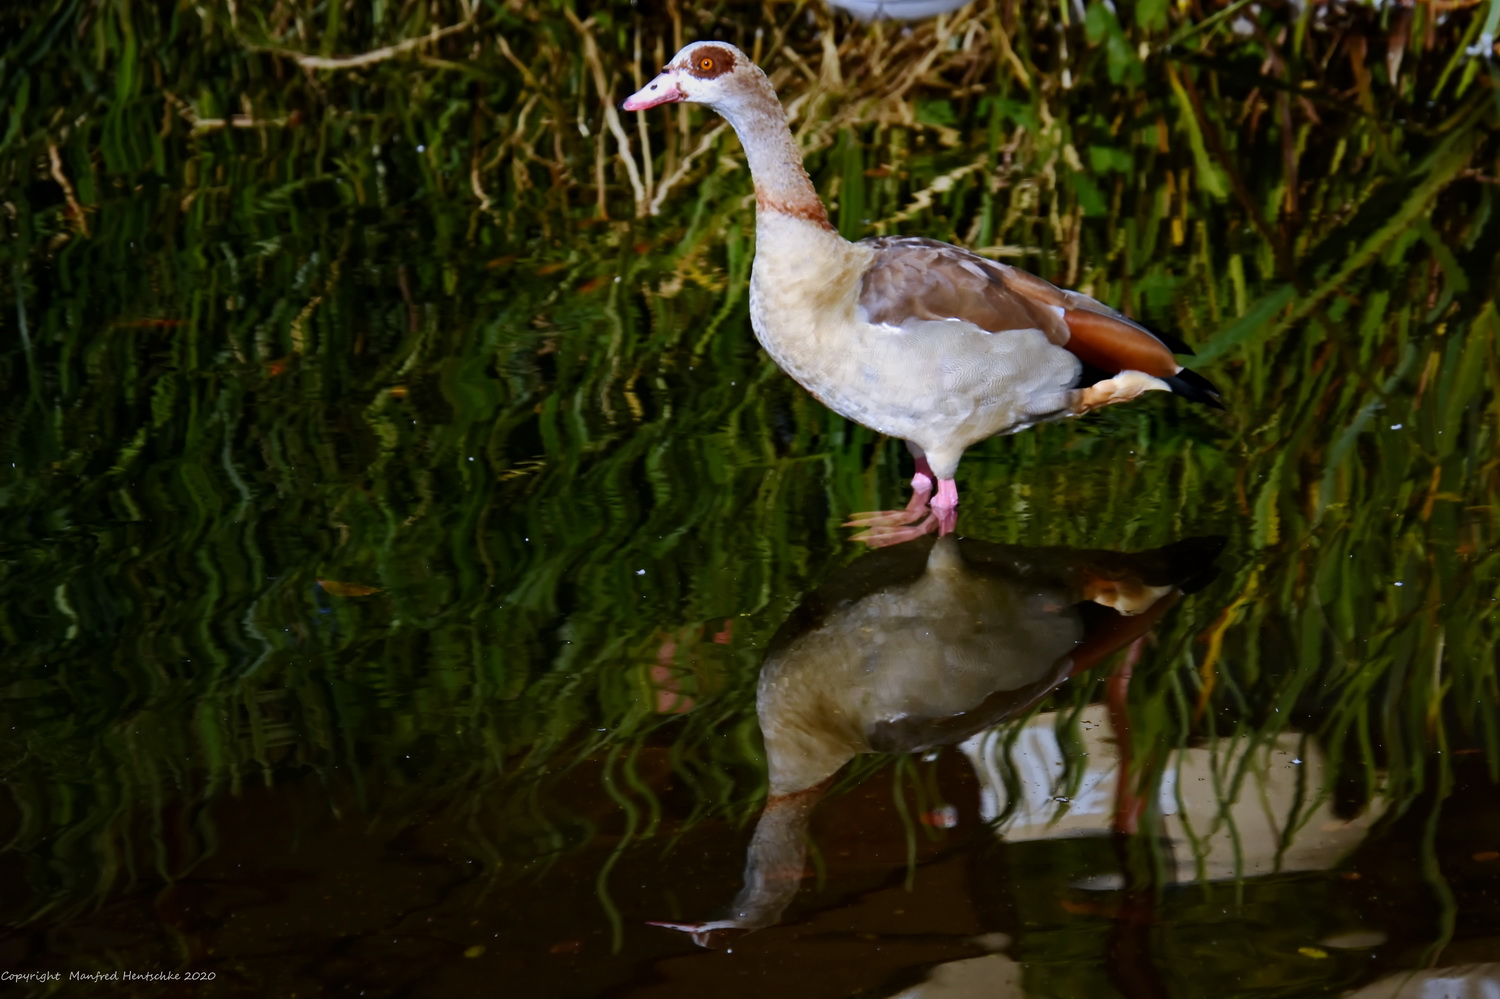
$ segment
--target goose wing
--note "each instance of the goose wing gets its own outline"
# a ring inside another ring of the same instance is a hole
[[[1180,370],[1173,351],[1190,353],[1182,343],[1154,332],[1086,295],[1062,289],[1026,272],[936,240],[910,237],[881,237],[863,241],[875,253],[862,278],[859,300],[861,318],[870,323],[899,329],[911,321],[958,320],[995,335],[1022,329],[1040,329],[1052,343],[1074,353],[1083,363],[1110,374],[1131,370],[1168,380]]]

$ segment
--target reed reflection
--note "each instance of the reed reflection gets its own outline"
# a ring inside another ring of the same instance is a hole
[[[1141,639],[1184,596],[1211,580],[1223,538],[1192,538],[1144,553],[1006,546],[949,535],[874,551],[845,568],[800,605],[772,640],[760,677],[756,704],[769,768],[769,797],[749,847],[743,886],[726,919],[695,923],[656,923],[692,934],[694,942],[711,948],[738,934],[774,925],[797,892],[806,859],[805,835],[810,815],[838,771],[857,754],[918,752],[968,739],[1032,707],[1060,684]]]

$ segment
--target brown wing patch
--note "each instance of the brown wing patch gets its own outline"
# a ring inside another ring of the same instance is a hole
[[[1149,331],[1089,296],[1059,288],[1034,275],[939,241],[906,237],[881,237],[863,242],[876,252],[862,279],[860,306],[868,322],[898,327],[910,320],[959,319],[991,333],[1037,328],[1087,364],[1110,374],[1131,370],[1165,379],[1173,376],[1179,368],[1170,348]]]
[[[686,67],[691,75],[700,79],[712,79],[734,70],[735,58],[732,52],[722,46],[711,45],[701,45],[695,48]]]
[[[1132,370],[1162,378],[1169,378],[1177,372],[1179,366],[1167,346],[1148,332],[1125,320],[1106,314],[1078,309],[1067,309],[1062,316],[1071,335],[1065,347],[1086,364],[1111,374]]]
[[[1063,344],[1069,337],[1059,309],[1022,292],[1013,279],[1016,270],[945,243],[921,238],[884,237],[863,241],[876,253],[863,275],[859,303],[866,321],[899,327],[909,320],[961,320],[993,334],[1022,329],[1041,329],[1054,343]]]

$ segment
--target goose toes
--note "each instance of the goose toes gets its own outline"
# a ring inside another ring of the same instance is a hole
[[[909,541],[930,533],[948,533],[941,530],[943,521],[937,513],[930,512],[914,523],[895,523],[873,526],[853,536],[851,540],[861,541],[872,547],[886,547]],[[898,514],[904,511],[891,511]]]

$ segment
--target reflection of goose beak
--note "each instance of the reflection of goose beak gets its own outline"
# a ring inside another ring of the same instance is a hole
[[[689,933],[694,943],[701,947],[714,950],[721,949],[730,941],[751,931],[749,927],[740,926],[731,919],[713,922],[695,923],[679,923],[660,921],[648,921],[646,925],[661,927]]]

